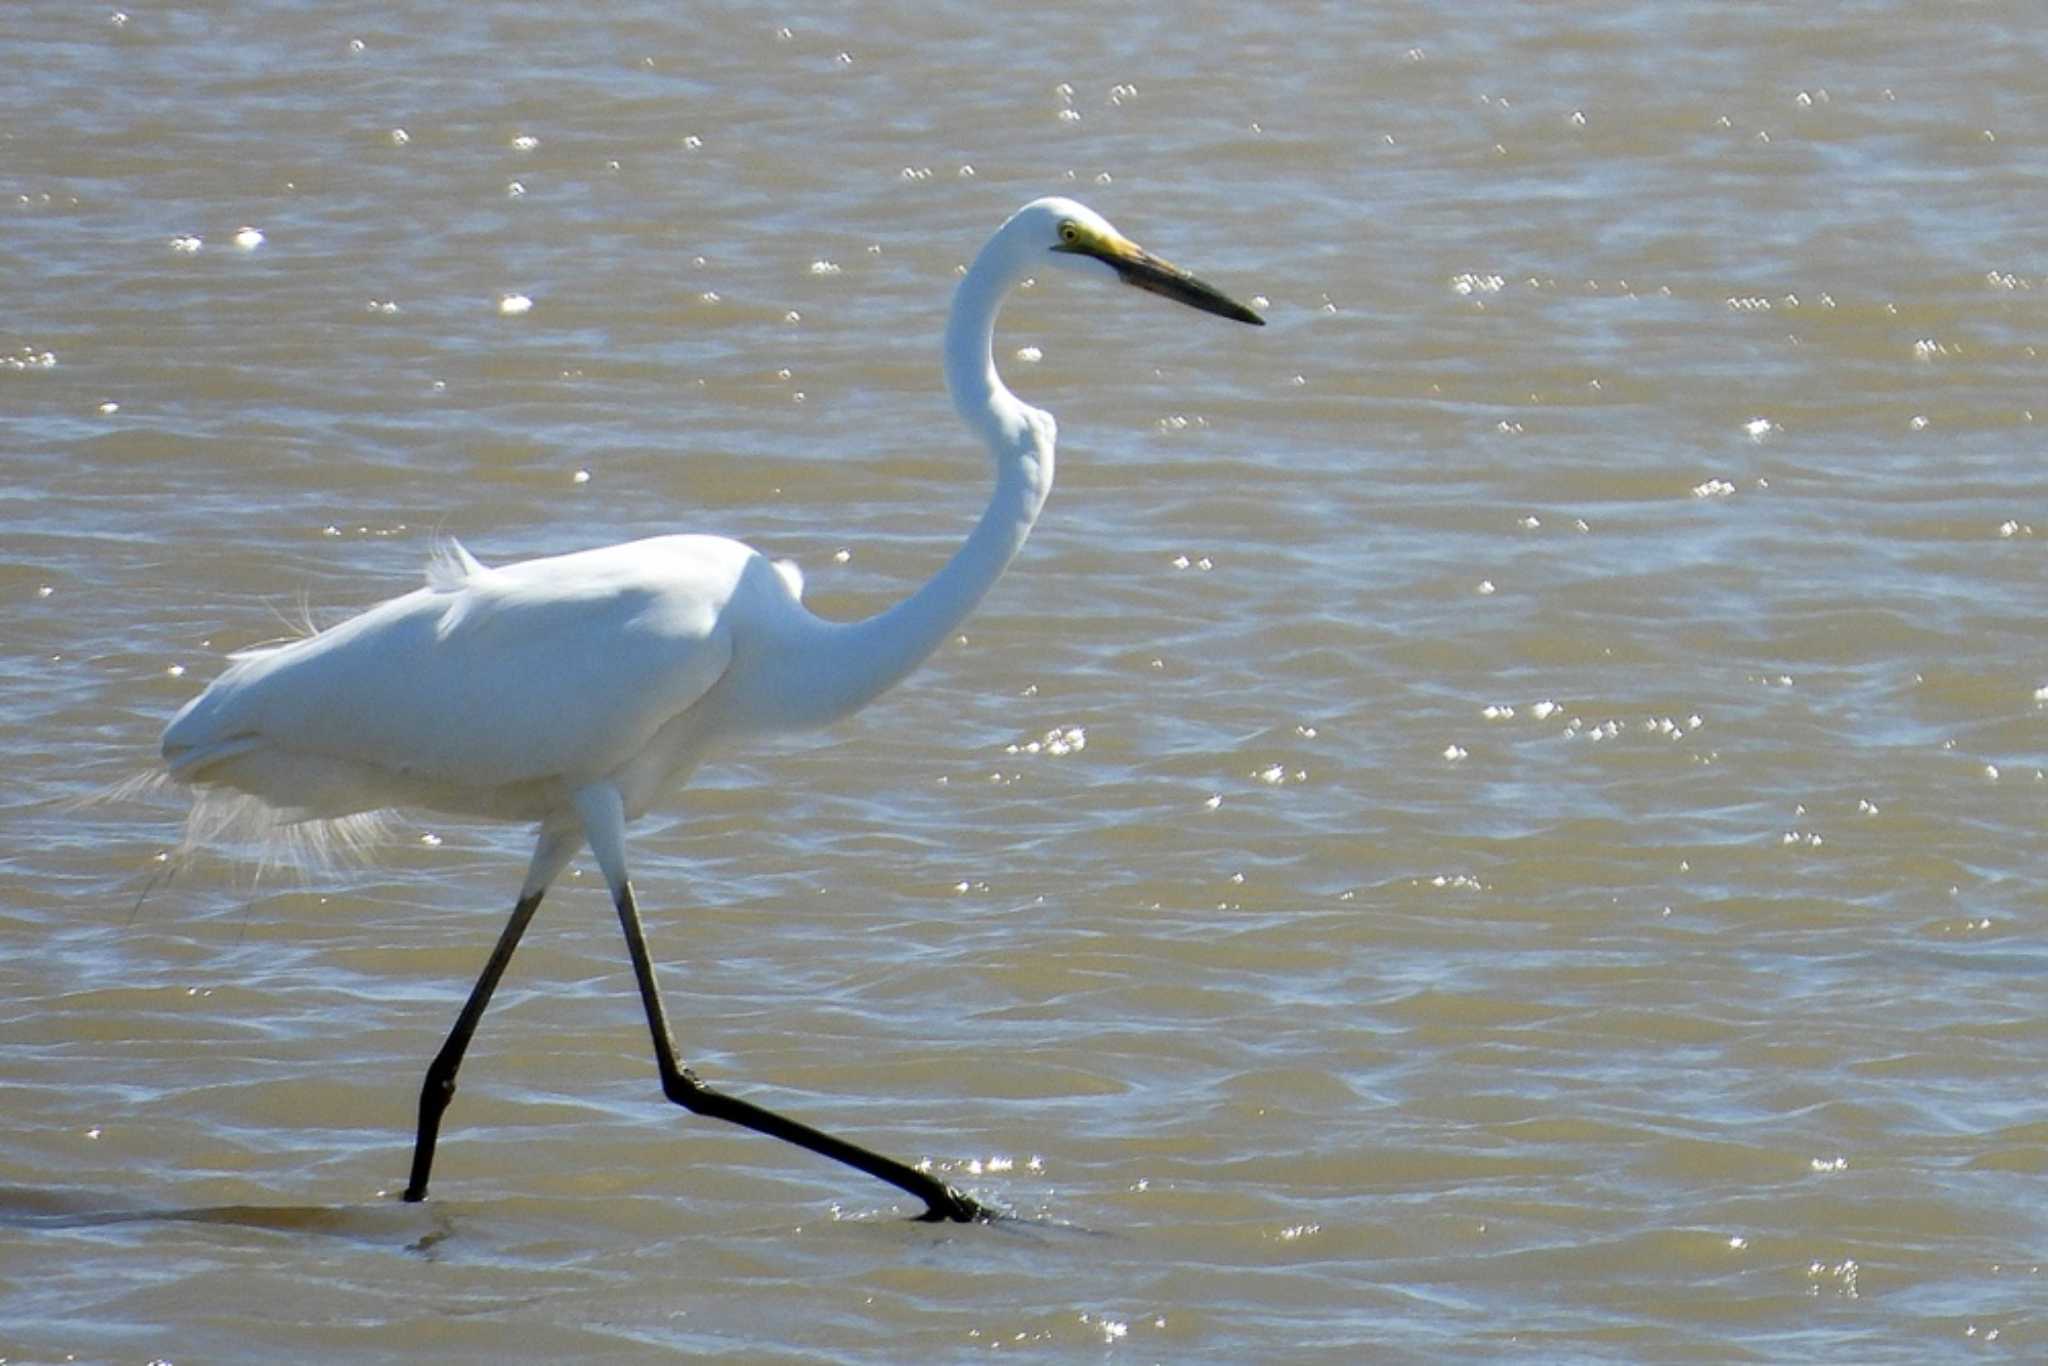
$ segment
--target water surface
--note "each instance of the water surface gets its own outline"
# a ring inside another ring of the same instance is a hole
[[[2048,634],[2043,633],[2043,29],[2019,3],[1935,9],[1880,0],[1834,10],[1721,5],[1032,7],[841,5],[806,14],[623,3],[592,19],[555,5],[17,6],[0,47],[16,79],[0,164],[9,309],[0,324],[0,572],[6,808],[0,836],[0,1355],[9,1360],[906,1359],[1846,1361],[2038,1358],[2048,1326],[2042,833],[2048,812]],[[1061,417],[1061,478],[1039,532],[960,638],[853,723],[731,757],[633,831],[634,868],[685,1051],[710,1079],[941,1171],[1016,1221],[937,1230],[865,1177],[663,1106],[602,881],[584,867],[549,899],[475,1043],[425,1207],[399,1204],[418,1080],[511,903],[528,833],[404,813],[366,866],[261,875],[244,847],[203,852],[141,897],[180,834],[171,795],[68,806],[149,766],[163,721],[238,649],[410,588],[438,532],[494,562],[671,530],[719,530],[801,562],[820,611],[873,612],[932,574],[980,509],[987,473],[940,391],[935,348],[954,272],[1010,209],[1052,190],[1084,197],[1141,242],[1266,305],[1260,333],[1061,277],[1019,295],[999,339],[1011,384]]]

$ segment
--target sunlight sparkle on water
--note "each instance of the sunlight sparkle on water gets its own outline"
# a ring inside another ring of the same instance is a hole
[[[1087,742],[1084,728],[1077,726],[1060,727],[1056,726],[1037,739],[1019,743],[1014,742],[1005,746],[1005,753],[1044,754],[1053,757],[1062,757],[1085,749]]]

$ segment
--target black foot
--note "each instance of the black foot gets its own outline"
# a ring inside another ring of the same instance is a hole
[[[990,1222],[1000,1217],[998,1212],[971,1199],[949,1186],[942,1186],[940,1196],[927,1197],[928,1207],[924,1213],[916,1217],[919,1222],[936,1223],[950,1221],[959,1223]]]

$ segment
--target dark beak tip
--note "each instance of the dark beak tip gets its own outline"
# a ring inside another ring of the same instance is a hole
[[[1101,257],[1118,275],[1125,284],[1147,292],[1154,293],[1204,312],[1254,326],[1265,326],[1265,319],[1250,308],[1188,272],[1141,251],[1134,257]]]

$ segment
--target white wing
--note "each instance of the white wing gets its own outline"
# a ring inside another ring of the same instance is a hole
[[[436,558],[427,584],[308,639],[245,656],[174,718],[164,735],[164,755],[178,779],[231,786],[298,815],[330,816],[416,801],[490,809],[496,791],[521,785],[571,788],[613,771],[639,755],[662,725],[687,710],[718,682],[733,658],[728,607],[756,552],[737,542],[713,537],[674,535],[489,570],[456,546]]]

